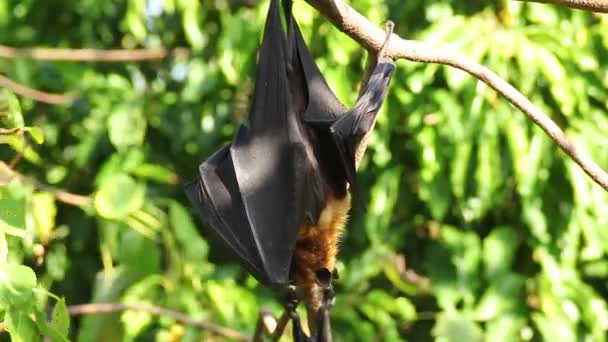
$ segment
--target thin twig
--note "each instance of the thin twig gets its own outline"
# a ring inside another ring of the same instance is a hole
[[[21,84],[14,81],[6,77],[7,76],[0,75],[0,87],[6,88],[10,90],[14,93],[18,95],[32,99],[36,101],[55,105],[71,103],[75,98],[73,95],[69,95],[55,94],[38,90]]]
[[[14,135],[19,133],[22,129],[23,128],[9,128],[11,129],[4,128],[0,128],[0,135]]]
[[[44,184],[34,179],[29,178],[19,173],[11,168],[4,162],[0,160],[0,185],[4,185],[9,183],[14,178],[18,179],[24,182],[34,185],[37,189],[51,193],[57,200],[66,204],[77,206],[91,206],[93,202],[92,197],[72,193]]]
[[[166,48],[148,49],[112,49],[108,50],[88,49],[73,49],[51,48],[18,48],[2,45],[0,45],[0,58],[26,58],[38,60],[69,61],[94,62],[128,62],[163,59],[169,56],[177,56],[184,57],[190,54],[189,50],[185,48],[178,48],[170,49]]]
[[[133,311],[144,312],[156,316],[163,316],[172,318],[181,323],[201,328],[206,330],[216,335],[234,339],[241,341],[250,341],[249,337],[237,331],[205,321],[195,319],[181,312],[171,310],[163,307],[147,305],[137,304],[105,303],[94,303],[90,304],[72,305],[68,307],[70,315],[86,315],[102,313],[107,313],[125,311]]]
[[[541,3],[561,5],[573,8],[596,12],[608,13],[608,1],[604,0],[517,0],[524,2],[536,2]]]
[[[553,120],[510,84],[489,69],[466,57],[458,55],[451,51],[435,48],[420,42],[403,39],[393,33],[386,54],[395,59],[404,59],[419,62],[445,64],[467,72],[488,85],[506,98],[545,131],[554,142],[581,167],[583,171],[594,181],[608,191],[608,174],[583,151],[576,146]],[[385,39],[385,35],[382,29],[371,23],[368,19],[341,0],[305,0],[325,16],[339,29],[356,41],[362,46],[372,51],[379,51]]]

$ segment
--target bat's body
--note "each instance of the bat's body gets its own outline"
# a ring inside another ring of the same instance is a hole
[[[249,125],[240,127],[232,142],[215,153],[200,166],[200,178],[186,187],[186,192],[194,207],[213,230],[237,256],[253,276],[265,285],[284,290],[290,284],[295,285],[310,310],[316,310],[322,305],[319,287],[319,270],[334,272],[340,230],[345,225],[350,207],[350,192],[356,193],[356,166],[361,154],[359,148],[374,124],[376,114],[383,101],[394,66],[393,60],[381,57],[357,103],[349,110],[340,103],[326,83],[308,50],[291,12],[291,0],[283,1],[288,30],[286,36],[281,21],[278,0],[271,0],[259,57],[253,102],[249,115]]]
[[[292,278],[296,286],[310,307],[316,311],[320,308],[322,299],[319,295],[317,288],[315,271],[321,269],[334,270],[339,243],[340,233],[345,225],[351,205],[350,204],[350,195],[346,195],[341,198],[337,198],[333,196],[327,199],[323,210],[316,225],[305,224],[300,226],[299,230],[292,262]]]

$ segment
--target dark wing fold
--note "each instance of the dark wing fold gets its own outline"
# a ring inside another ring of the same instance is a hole
[[[297,121],[289,112],[289,96],[285,55],[286,44],[277,1],[271,1],[258,63],[257,76],[252,108],[249,117],[249,128],[241,127],[235,137],[231,150],[234,168],[249,224],[245,229],[253,233],[252,241],[262,262],[264,275],[272,285],[285,285],[288,279],[291,257],[295,244],[298,225],[295,215],[296,195],[293,188],[295,175],[293,166],[292,139],[290,132],[297,128]]]
[[[395,69],[395,63],[389,58],[380,58],[373,72],[360,97],[357,101],[355,105],[332,124],[330,129],[349,183],[352,191],[356,192],[356,156],[357,150],[362,140],[370,131],[373,127],[376,116],[385,98],[390,80]]]
[[[231,227],[247,227],[248,221],[237,183],[230,152],[230,144],[215,153],[199,167],[200,177],[195,181],[187,185],[185,191],[196,212],[203,213],[202,217],[214,230],[219,237],[236,255],[245,265],[251,274],[263,274],[262,262],[253,245],[249,242],[253,240],[251,232],[246,229],[236,229]]]
[[[215,154],[201,165],[200,179],[186,190],[196,209],[202,211],[204,218],[214,231],[232,248],[254,277],[269,286],[282,287],[288,283],[290,265],[296,239],[298,214],[294,208],[299,207],[297,195],[294,190],[296,177],[293,146],[297,144],[291,131],[297,128],[297,119],[290,115],[289,95],[285,52],[287,44],[281,21],[277,0],[272,0],[268,14],[258,64],[253,102],[249,115],[249,127],[240,127],[232,143]]]
[[[305,92],[307,99],[302,116],[302,120],[308,123],[331,124],[344,113],[347,109],[337,98],[326,82],[314,60],[304,40],[298,25],[293,16],[291,6],[293,0],[283,0],[283,4],[288,24],[288,29],[290,48],[288,55],[296,79],[300,79],[305,82]]]

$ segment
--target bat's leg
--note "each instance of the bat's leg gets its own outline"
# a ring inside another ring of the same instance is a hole
[[[304,333],[301,323],[300,318],[295,308],[289,312],[292,322],[292,327],[293,341],[296,342],[311,342],[311,338]]]
[[[270,333],[272,341],[278,341],[282,336],[290,319],[292,321],[293,329],[293,337],[295,342],[309,342],[310,339],[304,332],[301,325],[300,319],[296,311],[296,308],[299,302],[296,296],[294,288],[290,287],[287,292],[286,298],[285,309],[278,321],[274,321],[270,313],[264,309],[260,312],[260,315],[252,341],[257,342],[263,342],[263,337],[265,332]]]
[[[315,317],[317,321],[314,325],[315,329],[312,334],[312,340],[318,342],[332,342],[331,327],[329,313],[335,302],[335,296],[332,285],[333,273],[323,267],[315,272],[317,283],[320,289],[322,298],[322,302],[318,312]]]
[[[299,301],[296,295],[294,287],[290,286],[286,294],[285,305],[285,310],[275,330],[272,334],[273,341],[277,341],[283,335],[285,328],[290,318],[292,320],[294,336],[294,341],[306,341],[304,340],[297,339],[297,337],[301,332],[301,327],[298,332],[296,326],[300,327],[299,319],[296,310]]]
[[[318,329],[316,333],[316,337],[315,341],[320,342],[332,342],[331,325],[329,313],[332,306],[333,306],[335,299],[332,285],[327,288],[323,289],[323,304],[320,310],[319,321],[317,325]]]

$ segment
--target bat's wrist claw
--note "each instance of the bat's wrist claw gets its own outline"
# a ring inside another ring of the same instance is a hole
[[[388,50],[389,41],[394,29],[394,24],[395,23],[390,20],[388,20],[385,24],[385,34],[386,32],[385,40],[379,52],[378,51],[378,56],[382,57],[383,56],[385,55],[387,50]]]

